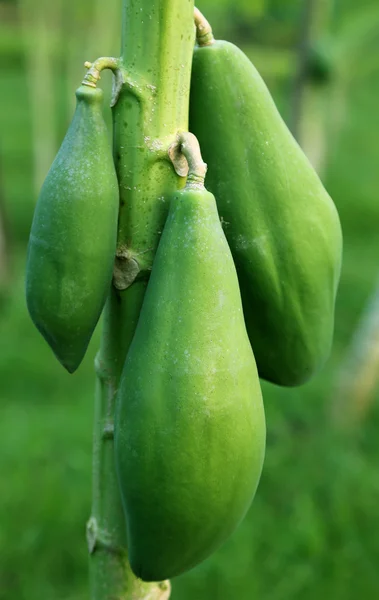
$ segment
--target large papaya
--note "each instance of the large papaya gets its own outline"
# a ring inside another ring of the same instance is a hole
[[[247,329],[261,377],[277,384],[291,386],[303,383],[322,366],[329,354],[333,335],[335,298],[341,268],[342,236],[337,210],[319,178],[282,119],[262,78],[245,54],[230,42],[212,40],[208,35],[205,46],[197,46],[194,50],[190,106],[190,129],[199,139],[204,159],[208,165],[207,187],[216,196],[218,209],[237,269]]]
[[[260,478],[265,446],[265,419],[260,387],[254,356],[247,336],[235,267],[219,219],[214,196],[197,184],[187,184],[172,200],[155,259],[134,338],[127,356],[117,396],[115,423],[115,451],[117,471],[126,515],[129,558],[134,573],[145,581],[162,580],[181,574],[206,558],[232,533],[250,506]]]
[[[28,249],[26,281],[26,291],[28,308],[33,321],[53,350],[59,360],[69,372],[75,371],[83,357],[104,305],[111,281],[116,245],[118,210],[118,184],[106,127],[102,114],[103,90],[83,85],[76,91],[77,105],[73,119],[60,149],[42,187],[33,219]]]

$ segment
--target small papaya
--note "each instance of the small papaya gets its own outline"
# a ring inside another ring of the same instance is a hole
[[[32,224],[28,248],[26,276],[26,295],[28,308],[33,321],[54,352],[58,359],[69,372],[74,372],[82,360],[103,308],[111,281],[116,246],[118,211],[118,184],[106,127],[102,114],[103,90],[83,85],[76,90],[77,105],[73,120],[43,185],[38,199]]]
[[[304,383],[323,365],[329,354],[333,337],[335,301],[341,266],[342,236],[337,210],[313,168],[283,121],[263,80],[246,55],[234,45],[225,41],[216,41],[207,33],[205,46],[198,45],[194,50],[190,102],[190,129],[199,139],[204,159],[208,166],[207,187],[216,196],[218,209],[237,269],[247,329],[254,351],[260,377],[283,386],[294,386]]]
[[[246,513],[253,499],[261,473],[265,447],[265,418],[259,381],[253,353],[246,332],[236,270],[220,223],[214,196],[197,182],[189,183],[172,198],[168,216],[159,244],[135,334],[127,356],[117,396],[115,420],[115,454],[117,471],[126,518],[129,558],[134,574],[146,581],[163,580],[183,573],[204,560],[230,536]]]

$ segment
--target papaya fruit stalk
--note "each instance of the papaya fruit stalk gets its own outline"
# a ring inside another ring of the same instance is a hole
[[[125,525],[114,461],[113,421],[115,397],[127,351],[133,337],[158,241],[168,212],[168,197],[184,183],[168,159],[168,149],[181,131],[188,131],[188,109],[191,65],[195,33],[193,21],[194,2],[180,0],[123,0],[122,41],[122,56],[115,84],[113,103],[114,158],[119,184],[120,202],[117,246],[113,285],[105,307],[101,347],[96,361],[97,383],[95,406],[93,477],[93,507],[87,530],[90,555],[91,600],[166,600],[170,594],[169,582],[145,583],[133,576],[128,561]]]

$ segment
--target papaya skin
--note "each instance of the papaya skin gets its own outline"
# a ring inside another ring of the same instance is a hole
[[[237,277],[231,255],[220,224],[214,197],[205,190],[187,187],[174,195],[156,255],[135,335],[127,357],[117,397],[115,421],[115,447],[116,465],[127,524],[129,560],[135,575],[146,581],[161,580],[179,575],[203,561],[229,537],[243,518],[252,501],[260,478],[265,448],[265,418],[257,370],[245,327]]]
[[[207,187],[216,196],[218,209],[237,269],[247,330],[254,352],[260,377],[283,386],[295,386],[304,383],[322,367],[329,355],[333,338],[335,298],[340,274],[342,251],[342,235],[337,210],[312,167],[282,119],[263,80],[247,57],[233,44],[223,41],[215,41],[206,46],[194,48],[190,108],[190,129],[199,139],[204,159],[208,165]]]
[[[76,91],[77,105],[74,117],[62,145],[41,189],[33,220],[28,248],[26,276],[26,294],[28,308],[33,321],[64,367],[71,373],[75,371],[82,360],[103,308],[111,283],[116,245],[118,209],[118,185],[106,128],[102,114],[102,90],[83,85]]]

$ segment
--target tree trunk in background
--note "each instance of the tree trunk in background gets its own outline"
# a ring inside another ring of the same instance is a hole
[[[300,132],[304,109],[305,99],[304,99],[308,78],[308,64],[311,42],[311,28],[314,11],[314,7],[316,0],[304,0],[302,14],[299,26],[300,30],[297,57],[297,71],[294,79],[292,105],[291,109],[290,124],[292,132],[296,139],[300,142]]]
[[[292,131],[315,168],[322,175],[327,164],[328,154],[333,146],[343,126],[346,109],[347,83],[351,77],[350,69],[343,69],[343,64],[334,70],[326,81],[314,81],[309,70],[312,48],[328,33],[335,2],[327,0],[304,0],[300,39],[298,50],[298,65],[294,85],[291,120]],[[379,284],[367,305],[355,331],[350,346],[337,374],[331,401],[331,414],[337,426],[348,428],[362,421],[371,407],[379,377]],[[360,45],[364,46],[366,36],[360,36]],[[370,30],[369,19],[367,25]]]
[[[26,52],[26,61],[31,113],[34,172],[34,192],[37,197],[42,184],[54,158],[57,148],[55,115],[56,111],[55,80],[54,75],[58,70],[55,64],[60,30],[56,18],[60,16],[60,0],[53,2],[46,0],[35,2],[31,0],[20,0],[20,13]]]
[[[310,64],[311,54],[316,44],[328,31],[334,7],[334,0],[304,0],[302,16],[300,24],[300,36],[298,48],[297,71],[294,82],[290,125],[293,133],[316,170],[321,174],[326,166],[328,142],[327,137],[327,107],[331,84],[313,80],[310,71]]]
[[[353,335],[352,341],[338,373],[332,397],[332,415],[336,424],[345,428],[349,428],[362,422],[368,413],[373,401],[379,378],[379,283],[369,300]]]
[[[360,425],[368,415],[376,398],[379,379],[379,281],[362,311],[361,315],[343,359],[336,375],[331,401],[331,414],[337,426],[348,430]],[[377,38],[379,23],[379,6],[358,7],[345,22],[339,35],[337,53],[338,68],[337,79],[333,87],[330,106],[328,107],[329,123],[328,131],[334,141],[337,139],[346,119],[348,90],[350,85],[360,85],[360,78],[369,77],[377,71],[378,60],[376,52],[371,45]]]

